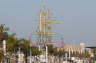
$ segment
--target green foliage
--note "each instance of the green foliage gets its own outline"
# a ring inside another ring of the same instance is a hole
[[[0,39],[4,39],[7,38],[7,44],[6,42],[7,46],[7,52],[12,53],[16,53],[16,51],[17,53],[19,46],[21,50],[25,55],[25,57],[29,55],[30,51],[30,42],[28,40],[24,39],[17,39],[15,35],[16,34],[9,34],[11,35],[7,34],[9,35],[6,34],[9,29],[8,27],[5,27],[5,25],[0,25]],[[48,53],[51,55],[63,55],[64,53],[64,51],[62,50],[57,50],[57,48],[52,45],[47,45],[48,47]],[[34,46],[31,46],[31,51],[33,56],[38,55],[42,54],[41,53],[41,51],[39,51],[38,47]],[[0,51],[0,60],[2,60],[4,58],[3,53],[4,52]],[[39,36],[41,36],[41,32],[42,33],[41,31],[39,34],[38,32]],[[2,45],[2,41],[1,40],[0,45]],[[6,33],[5,34],[5,32],[6,32]],[[10,55],[11,55],[11,54],[10,53]]]
[[[16,51],[15,50],[16,46],[15,46],[17,42],[17,39],[13,33],[12,35],[8,35],[7,44],[7,51],[12,52],[10,53],[15,53]]]
[[[7,26],[6,28],[4,24],[1,24],[0,27],[0,41],[2,41],[2,40],[7,38],[7,32],[9,29]]]
[[[8,35],[7,36],[7,31],[10,29],[6,27],[5,26],[4,24],[0,24],[0,47],[2,47],[2,41],[6,39],[7,39]],[[4,51],[0,50],[0,63],[1,61],[4,57],[3,52]]]
[[[56,47],[55,47],[51,44],[47,44],[48,50],[48,54],[51,55],[59,55],[59,52]],[[44,45],[44,50],[46,50],[46,47]]]
[[[94,58],[96,61],[96,48],[94,48]]]
[[[54,49],[53,45],[47,45],[48,47],[48,53],[52,55],[53,53],[54,55]]]
[[[65,51],[63,50],[59,50],[58,53],[61,57],[62,54],[63,56]]]
[[[55,50],[54,55],[59,55],[60,56],[64,55],[65,51],[60,49],[61,50]]]
[[[96,52],[94,55],[94,59],[96,60]]]
[[[58,50],[58,48],[53,46],[54,45],[47,45],[48,47],[48,53],[51,55],[61,55],[59,56],[64,55],[64,53],[65,51],[61,49]]]
[[[0,50],[0,63],[2,59],[3,60],[4,57],[3,52],[4,51]]]
[[[20,47],[21,51],[27,56],[29,53],[29,49],[30,49],[29,45],[30,45],[28,40],[24,39],[18,39],[15,45],[16,52],[17,52],[19,47]]]
[[[39,51],[39,48],[35,46],[32,46],[31,51],[32,49],[32,54],[33,56],[38,55],[42,54],[41,53],[41,51]]]

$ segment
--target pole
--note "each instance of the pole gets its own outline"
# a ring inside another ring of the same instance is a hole
[[[67,57],[68,57],[67,53],[65,53],[66,63],[67,61]]]
[[[41,49],[40,44],[38,47],[39,47],[39,52]]]
[[[46,32],[46,9],[44,7],[44,35]]]
[[[40,29],[39,27],[40,32],[42,32],[42,13],[40,9],[40,19],[39,17],[40,21],[39,25]]]
[[[48,47],[46,45],[46,63],[48,63]]]
[[[6,42],[7,41],[3,40],[3,45],[4,57],[6,57]],[[4,58],[4,63],[6,63],[6,58]]]
[[[7,41],[3,40],[3,47],[4,55],[6,55],[6,42]]]
[[[71,51],[69,49],[69,59],[71,59],[71,55],[70,57],[71,54]]]
[[[32,56],[31,45],[30,47],[30,56],[29,59],[30,57],[29,61],[31,62],[28,63],[32,63]]]
[[[21,50],[20,52],[20,48],[19,46],[18,58],[18,63],[20,63],[20,56]]]

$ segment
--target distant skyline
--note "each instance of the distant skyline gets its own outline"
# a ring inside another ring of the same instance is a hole
[[[53,32],[59,33],[64,35],[64,39],[65,43],[70,44],[80,44],[78,43],[83,42],[87,44],[85,45],[95,45],[96,43],[96,0],[0,0],[0,24],[5,24],[6,26],[10,28],[9,34],[10,33],[16,33],[16,36],[19,38],[29,38],[30,34],[36,30],[36,26],[38,23],[34,21],[34,20],[38,18],[40,9],[43,8],[43,4],[44,6],[45,4],[46,8],[50,8],[52,13],[52,16],[56,17],[57,21],[55,22],[60,22],[60,24],[54,24],[53,27]]]

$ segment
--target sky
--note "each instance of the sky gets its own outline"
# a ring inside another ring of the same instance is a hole
[[[37,19],[39,15],[40,9],[44,7],[45,6],[46,8],[50,8],[52,13],[52,16],[56,17],[56,22],[59,22],[59,24],[53,24],[53,32],[62,34],[63,36],[64,34],[64,42],[67,44],[78,44],[83,42],[87,44],[85,45],[94,45],[95,47],[96,43],[96,0],[0,0],[0,24],[5,24],[6,26],[10,28],[9,34],[10,33],[16,33],[16,36],[19,38],[29,38],[30,35],[34,32],[35,32],[36,28],[36,25],[39,23],[34,20]]]

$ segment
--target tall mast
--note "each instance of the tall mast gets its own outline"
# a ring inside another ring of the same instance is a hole
[[[39,19],[40,19],[39,26],[40,24],[39,28],[40,27],[39,29],[41,33],[42,31],[42,11],[40,9],[40,16]]]
[[[44,7],[44,35],[46,32],[46,9]]]
[[[51,22],[48,22],[48,26],[47,24],[48,28],[48,32],[51,33],[52,32],[51,29]],[[48,20],[50,21],[51,16],[50,15],[50,9],[48,9]]]

